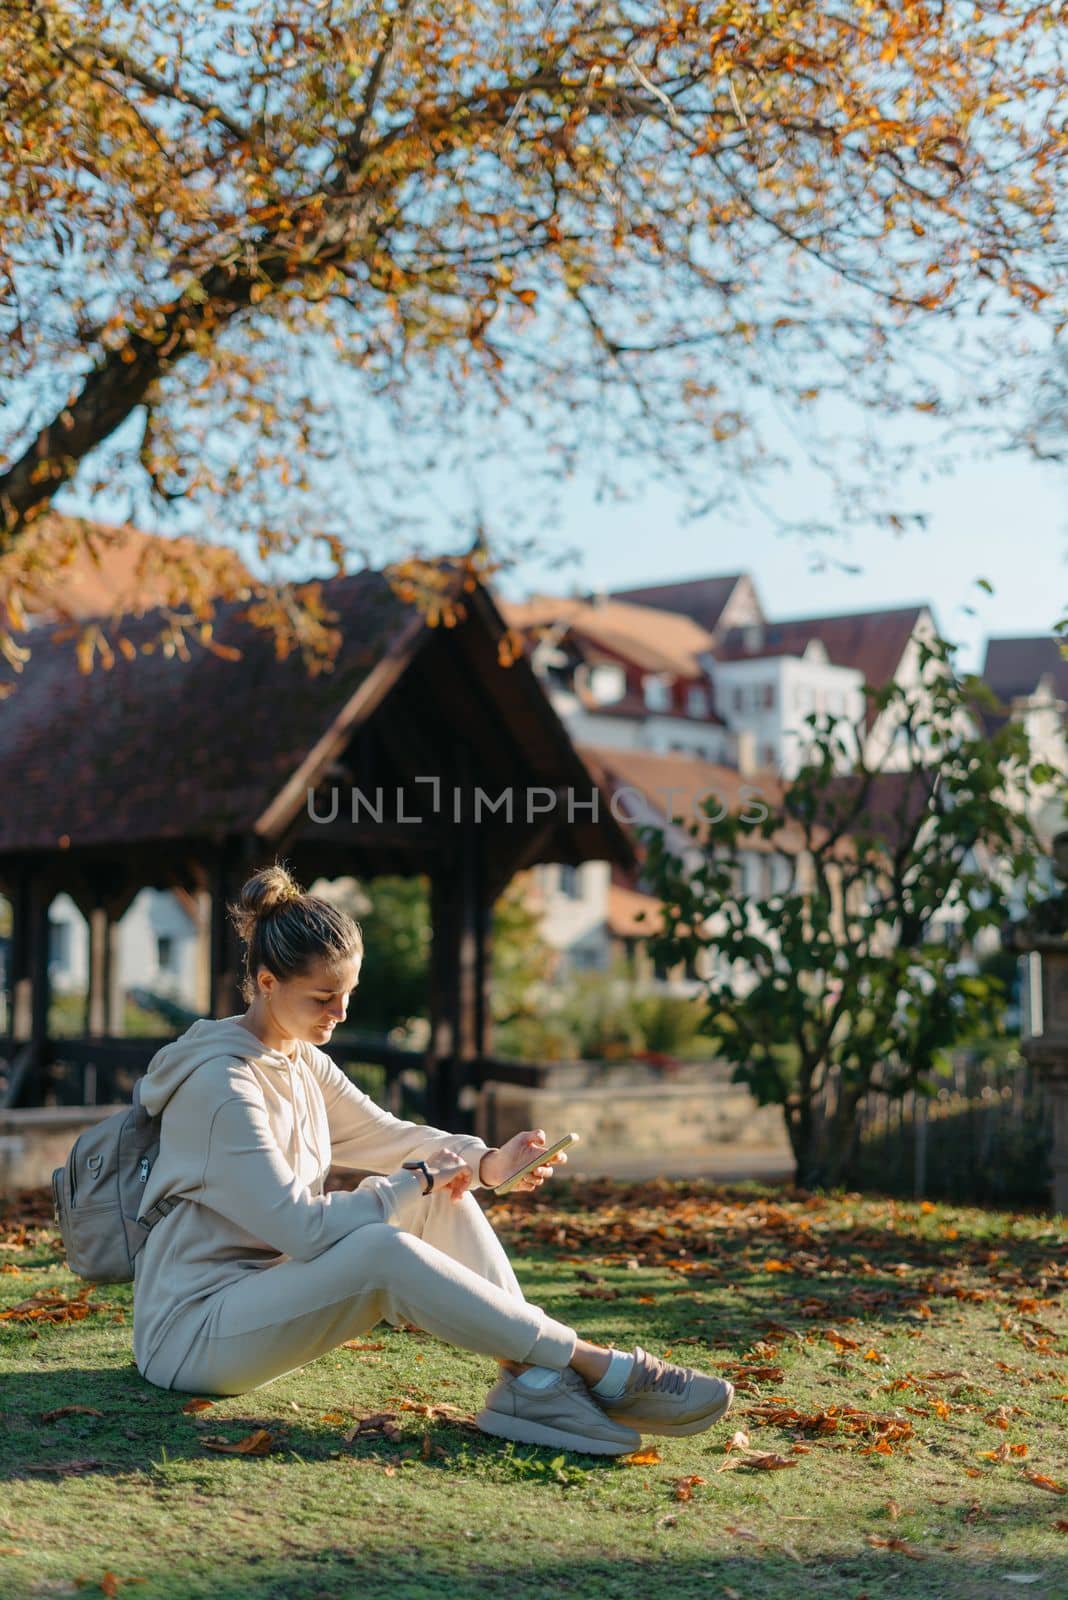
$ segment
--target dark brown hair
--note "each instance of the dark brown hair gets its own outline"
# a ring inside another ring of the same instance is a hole
[[[258,871],[243,886],[238,902],[227,908],[245,947],[242,993],[249,1003],[256,997],[256,974],[263,966],[283,981],[302,974],[317,960],[338,963],[363,957],[363,939],[358,925],[349,914],[321,897],[304,892],[281,862]]]

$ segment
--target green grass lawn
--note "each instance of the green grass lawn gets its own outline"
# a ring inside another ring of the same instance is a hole
[[[510,1445],[482,1435],[470,1424],[495,1366],[421,1334],[382,1328],[259,1390],[187,1413],[188,1396],[147,1386],[131,1363],[131,1287],[100,1286],[64,1321],[0,1319],[4,1492],[0,1508],[0,1597],[112,1594],[131,1600],[314,1600],[513,1600],[520,1596],[856,1600],[1068,1596],[1068,1333],[1061,1299],[1068,1281],[1068,1232],[1051,1219],[843,1196],[827,1198],[691,1183],[555,1182],[535,1197],[491,1204],[527,1295],[595,1340],[645,1347],[732,1377],[740,1390],[727,1422],[689,1439],[648,1439],[649,1460],[607,1460]],[[73,1296],[86,1287],[66,1271],[43,1195],[10,1207],[0,1226],[0,1308],[46,1293]],[[212,1447],[259,1431],[265,1455],[228,1454]]]

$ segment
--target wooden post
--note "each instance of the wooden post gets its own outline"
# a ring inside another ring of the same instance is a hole
[[[489,1036],[489,915],[484,888],[483,854],[476,824],[468,816],[454,829],[451,851],[444,855],[431,879],[432,943],[430,985],[431,1034],[428,1055],[428,1115],[436,1125],[463,1132],[462,1124],[471,1120],[472,1107],[460,1104],[464,1089],[475,1087],[480,1061],[487,1048]]]
[[[210,1015],[215,1018],[230,1016],[242,1012],[245,1005],[241,992],[242,966],[242,952],[241,943],[227,910],[228,904],[236,900],[243,880],[242,863],[236,852],[223,851],[214,862],[212,877],[210,929],[211,964],[209,1002]]]
[[[11,1030],[12,1041],[24,1042],[30,1039],[32,1028],[32,985],[30,971],[30,880],[27,873],[21,872],[14,883],[11,898],[12,920],[11,953],[9,982]]]

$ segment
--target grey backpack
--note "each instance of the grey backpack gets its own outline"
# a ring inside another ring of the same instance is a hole
[[[134,1262],[152,1227],[178,1205],[178,1198],[164,1197],[143,1216],[139,1214],[145,1187],[160,1146],[161,1117],[150,1114],[140,1102],[140,1079],[134,1085],[131,1109],[121,1109],[78,1136],[64,1165],[53,1170],[52,1183],[55,1219],[60,1229],[70,1269],[79,1276],[95,1282],[125,1282],[134,1278]]]

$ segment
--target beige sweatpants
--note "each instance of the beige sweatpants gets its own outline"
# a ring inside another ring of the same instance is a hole
[[[474,1196],[466,1192],[458,1201],[445,1192],[430,1195],[418,1223],[403,1230],[386,1222],[360,1227],[310,1261],[287,1260],[222,1288],[205,1303],[207,1318],[169,1387],[199,1394],[238,1394],[262,1385],[305,1364],[344,1341],[367,1332],[379,1321],[411,1322],[447,1342],[492,1357],[562,1369],[569,1364],[578,1337],[574,1329],[555,1320],[525,1299],[506,1253]],[[143,1375],[152,1382],[151,1363]]]

